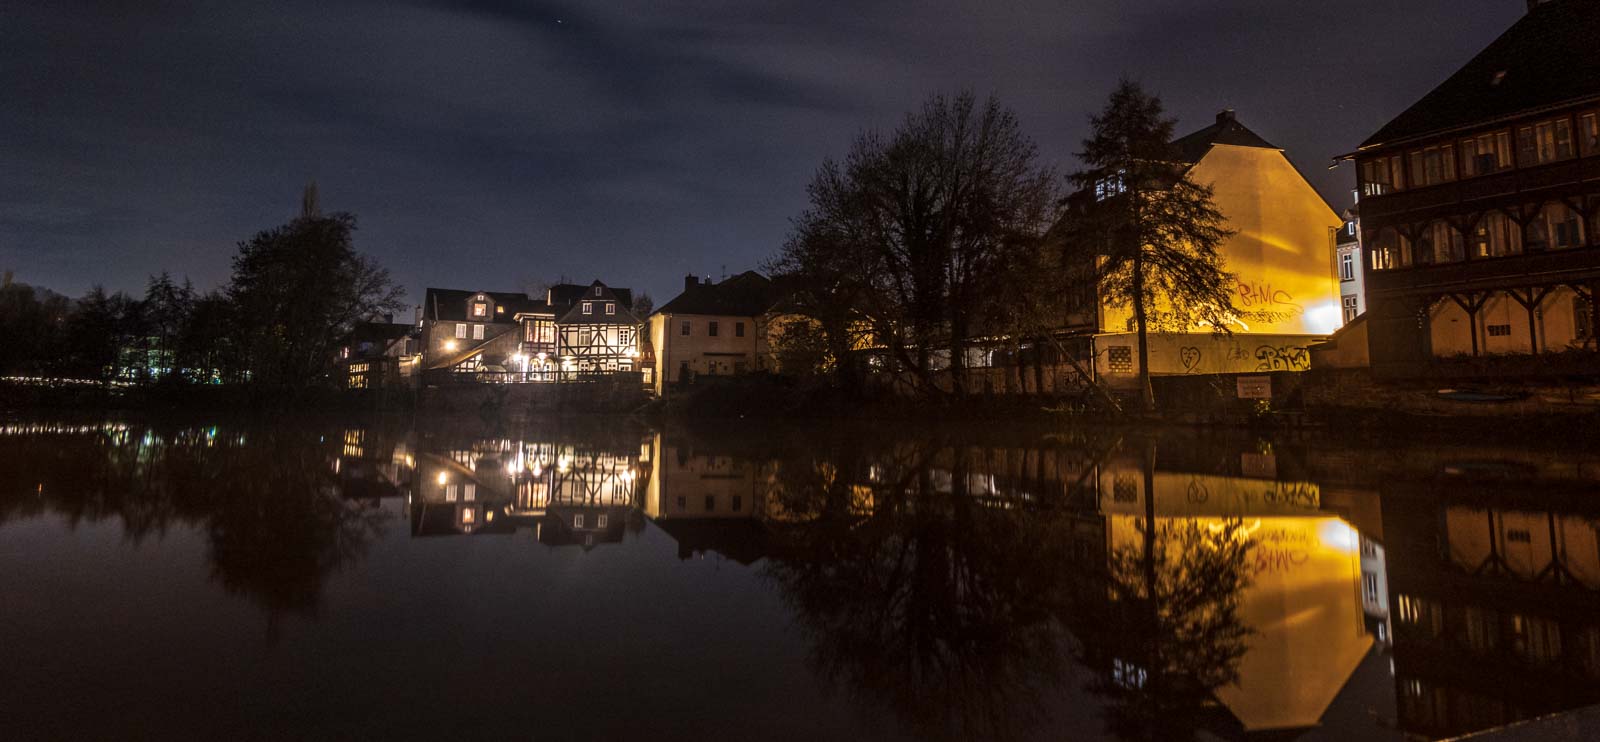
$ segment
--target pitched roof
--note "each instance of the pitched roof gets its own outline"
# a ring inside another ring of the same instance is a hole
[[[592,294],[591,289],[596,285],[606,286],[603,282],[596,280],[587,285],[563,283],[551,286],[547,292],[547,300],[551,307],[560,308],[569,307],[586,296]],[[627,288],[616,288],[606,287],[618,302],[631,308],[632,304],[632,297],[631,290]]]
[[[423,309],[425,319],[448,321],[470,321],[466,307],[468,299],[480,293],[485,294],[496,306],[505,308],[503,313],[492,310],[493,321],[510,321],[519,312],[536,311],[544,307],[544,302],[529,298],[526,294],[513,292],[486,292],[433,288],[426,288]]]
[[[416,329],[413,325],[387,322],[363,322],[355,325],[347,337],[346,342],[352,343],[373,342],[371,343],[387,342],[403,338]]]
[[[625,289],[613,290],[597,280],[588,286],[584,290],[567,308],[556,307],[558,324],[591,324],[636,325],[640,322],[632,313],[629,299],[632,295]],[[603,306],[607,302],[616,304],[613,314],[605,314]],[[586,302],[592,302],[591,312],[587,314],[583,313],[582,304]]]
[[[1600,3],[1595,0],[1549,0],[1533,8],[1467,64],[1363,142],[1361,149],[1390,144],[1587,99],[1600,99],[1600,54],[1595,53],[1596,39],[1600,39]]]
[[[657,314],[675,314],[741,316],[753,316],[762,314],[773,307],[779,296],[773,282],[755,271],[746,271],[715,284],[707,283],[690,286],[682,293],[657,310]]]
[[[1172,145],[1183,162],[1196,163],[1207,154],[1214,145],[1226,145],[1272,149],[1280,149],[1241,124],[1237,119],[1232,108],[1217,113],[1216,123],[1173,141]]]

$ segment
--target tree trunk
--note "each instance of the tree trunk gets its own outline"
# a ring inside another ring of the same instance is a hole
[[[1137,332],[1138,374],[1141,412],[1154,412],[1155,406],[1148,362],[1147,325],[1147,311],[1144,300],[1145,296],[1142,253],[1141,247],[1141,254],[1135,256],[1133,263],[1132,289],[1133,293],[1132,302]]]

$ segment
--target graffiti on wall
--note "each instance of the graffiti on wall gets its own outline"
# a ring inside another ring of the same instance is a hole
[[[1255,358],[1258,362],[1255,371],[1303,371],[1310,369],[1310,358],[1308,348],[1299,346],[1282,346],[1262,345],[1255,350]]]
[[[1293,317],[1304,314],[1304,309],[1290,292],[1275,287],[1270,283],[1264,283],[1239,280],[1237,284],[1237,292],[1241,308],[1256,312],[1265,312]]]

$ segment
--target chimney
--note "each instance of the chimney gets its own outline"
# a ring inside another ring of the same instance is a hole
[[[1230,109],[1221,110],[1216,116],[1216,124],[1220,126],[1233,122],[1236,118],[1234,109]]]
[[[697,287],[699,284],[699,279],[693,275],[686,275],[684,279],[684,287],[685,291]]]

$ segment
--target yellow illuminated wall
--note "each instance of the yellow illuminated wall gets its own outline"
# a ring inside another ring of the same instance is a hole
[[[1358,532],[1343,520],[1320,511],[1320,492],[1314,484],[1246,478],[1158,472],[1153,479],[1157,522],[1179,520],[1221,525],[1225,518],[1239,518],[1255,542],[1249,567],[1252,583],[1244,592],[1240,617],[1254,632],[1246,641],[1248,650],[1240,663],[1239,684],[1218,689],[1217,696],[1249,731],[1315,726],[1374,642],[1364,628]],[[1102,511],[1107,514],[1109,547],[1140,549],[1144,540],[1137,529],[1145,511],[1142,473],[1136,468],[1111,466],[1102,475]]]
[[[1248,321],[1232,328],[1235,332],[1275,335],[1328,335],[1342,325],[1339,287],[1334,265],[1332,231],[1342,224],[1338,216],[1278,149],[1216,145],[1190,170],[1193,180],[1213,187],[1215,203],[1227,218],[1229,227],[1237,232],[1221,249],[1228,270],[1237,275],[1233,302],[1242,310],[1284,315],[1273,321]],[[1130,308],[1101,308],[1101,329],[1109,333],[1129,330]],[[1153,373],[1182,373],[1178,370],[1158,367],[1152,360]]]

